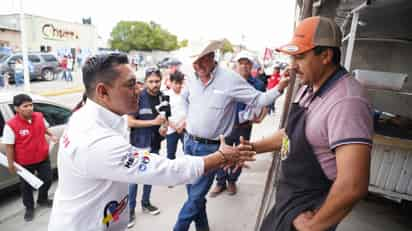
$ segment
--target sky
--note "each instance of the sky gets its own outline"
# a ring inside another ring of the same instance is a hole
[[[240,0],[236,1],[230,0],[209,0],[205,1],[185,0],[164,1],[156,0],[137,1],[133,0],[101,1],[73,0],[67,1],[57,0],[1,0],[0,14],[16,13],[19,9],[19,2],[23,1],[23,8],[26,13],[70,21],[81,22],[82,17],[91,17],[93,24],[97,27],[99,35],[106,39],[110,38],[110,33],[116,23],[122,20],[145,21],[145,22],[154,21],[170,32],[178,36],[179,40],[187,39],[193,41],[227,38],[234,44],[240,44],[245,45],[250,49],[261,52],[267,47],[272,48],[279,46],[288,41],[292,37],[295,0],[254,0],[250,1]]]

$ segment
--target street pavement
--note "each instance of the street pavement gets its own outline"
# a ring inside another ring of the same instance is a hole
[[[271,160],[271,154],[258,155],[256,162],[250,164],[251,168],[243,171],[238,184],[238,195],[230,196],[224,193],[216,198],[208,198],[207,208],[211,230],[216,231],[252,231],[255,225],[257,214],[262,197],[264,186]],[[361,202],[347,218],[341,224],[337,231],[350,231],[354,230],[371,231],[382,231],[386,230],[401,231],[412,231],[410,212],[405,211],[397,204],[381,198],[372,198]],[[161,214],[154,216],[142,213],[139,206],[136,209],[136,224],[131,230],[171,230],[176,220],[178,212],[186,199],[186,191],[184,186],[178,186],[171,188],[164,186],[153,186],[151,199],[152,203],[161,209]],[[13,191],[0,196],[0,231],[23,231],[27,230],[34,231],[46,230],[51,209],[43,208],[37,208],[34,221],[27,223],[23,220],[24,209],[18,192]],[[41,94],[47,91],[50,97],[70,107],[74,106],[80,99],[81,91],[67,95],[50,94],[52,88],[57,92],[79,86],[74,83],[67,83],[59,81],[43,82],[50,86],[43,86],[42,82],[34,84],[32,90]],[[279,109],[282,104],[283,99],[278,101],[276,114],[269,116],[260,124],[255,125],[252,135],[252,141],[269,135],[278,126],[280,113]],[[58,181],[54,181],[50,193],[52,198]],[[139,185],[137,200],[140,200],[142,187]],[[181,145],[178,149],[177,157],[183,155]],[[160,153],[165,157],[165,146],[164,142]],[[193,226],[190,230],[195,230]]]

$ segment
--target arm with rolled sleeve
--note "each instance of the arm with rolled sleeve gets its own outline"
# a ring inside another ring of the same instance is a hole
[[[267,106],[274,103],[277,98],[281,95],[277,87],[274,88],[265,92],[261,92],[257,90],[252,86],[245,80],[239,76],[233,76],[232,80],[233,80],[232,87],[229,92],[229,93],[237,102],[241,102],[253,107],[262,107]]]
[[[92,177],[122,182],[143,184],[160,185],[174,185],[186,183],[193,181],[203,174],[204,170],[204,160],[200,157],[192,157],[186,156],[175,160],[171,160],[157,155],[152,155],[148,153],[137,152],[136,148],[130,145],[123,137],[114,135],[104,137],[88,147],[88,157],[85,168],[88,174]]]

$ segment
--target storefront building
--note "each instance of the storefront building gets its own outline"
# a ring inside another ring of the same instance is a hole
[[[38,16],[25,14],[24,18],[24,22],[27,41],[28,52],[51,52],[60,56],[63,55],[71,55],[76,56],[79,54],[86,55],[94,53],[97,51],[97,46],[99,37],[95,26],[91,24],[85,24],[70,22]],[[15,51],[21,50],[20,33],[20,19],[19,14],[10,14],[8,15],[0,15],[0,47],[8,47]]]

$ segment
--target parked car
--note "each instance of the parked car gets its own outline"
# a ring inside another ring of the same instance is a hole
[[[53,101],[43,97],[36,95],[29,95],[32,97],[34,106],[34,111],[40,112],[43,114],[49,128],[51,132],[59,138],[60,138],[67,122],[72,113],[70,109]],[[0,153],[6,154],[5,149],[5,145],[1,141],[3,133],[4,126],[6,121],[13,117],[15,113],[14,107],[12,103],[13,96],[20,92],[8,92],[6,93],[0,93]],[[5,167],[0,165],[0,190],[2,190],[13,185],[17,184],[19,180],[17,175],[11,175]],[[51,165],[53,169],[57,169],[57,158],[58,144],[49,143],[50,146],[49,155],[51,161]]]
[[[170,57],[166,57],[162,59],[156,64],[159,69],[163,68],[167,68],[168,67],[168,63],[171,59]]]
[[[59,63],[57,57],[50,53],[29,53],[28,56],[31,66],[29,69],[30,75],[30,80],[38,79],[45,80],[50,81],[48,80],[53,80],[55,75],[60,71]],[[14,82],[14,66],[17,59],[22,59],[21,53],[15,53],[10,55],[5,55],[0,58],[0,73],[1,75],[7,72],[10,74],[10,81]]]

